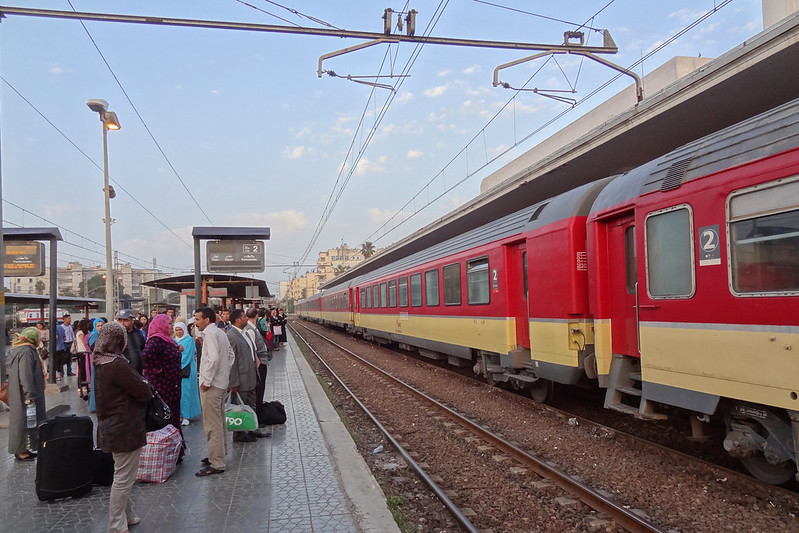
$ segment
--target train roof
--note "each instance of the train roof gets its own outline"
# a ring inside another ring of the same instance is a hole
[[[323,287],[334,287],[476,228],[582,185],[610,176],[627,172],[685,144],[795,99],[799,94],[799,13],[773,26],[691,74],[681,79],[549,156],[475,198],[458,209],[410,235],[331,281]]]
[[[664,191],[678,188],[681,184],[713,173],[785,151],[799,146],[799,98],[769,111],[688,144],[631,171],[622,178],[609,185],[598,198],[592,210],[595,212],[622,205],[641,195],[660,190]]]

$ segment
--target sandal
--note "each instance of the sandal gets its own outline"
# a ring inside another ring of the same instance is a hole
[[[220,474],[225,471],[222,469],[217,469],[209,465],[200,470],[194,475],[201,477],[207,476],[215,474]]]
[[[15,454],[15,459],[20,462],[31,462],[35,460],[36,458],[35,454],[31,452],[26,452],[28,453],[24,455],[22,454]]]

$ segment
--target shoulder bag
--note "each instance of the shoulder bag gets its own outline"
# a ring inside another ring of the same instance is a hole
[[[182,378],[185,379],[190,377],[191,373],[191,362],[182,368]]]
[[[164,428],[170,423],[171,415],[171,409],[162,399],[157,391],[151,387],[152,397],[147,406],[145,417],[146,432],[155,431]]]

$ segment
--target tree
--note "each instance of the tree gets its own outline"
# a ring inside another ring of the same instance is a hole
[[[105,276],[101,274],[98,274],[85,281],[82,281],[79,285],[78,291],[80,296],[90,298],[106,299],[105,282]],[[124,296],[124,287],[118,279],[116,288],[117,294],[120,298]]]
[[[342,274],[352,268],[348,265],[347,265],[342,264],[335,267],[333,272],[335,276],[341,275]]]
[[[375,248],[373,242],[365,241],[361,246],[360,250],[365,260],[375,254]]]
[[[45,284],[42,280],[38,280],[35,284],[35,293],[39,295],[43,295],[44,293],[45,288]]]

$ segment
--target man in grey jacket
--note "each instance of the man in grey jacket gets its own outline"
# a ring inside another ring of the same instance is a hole
[[[260,364],[260,360],[256,356],[256,346],[243,331],[247,323],[247,319],[242,309],[234,309],[230,314],[231,329],[227,332],[227,337],[235,355],[235,361],[230,371],[229,387],[232,393],[238,393],[244,403],[249,406],[255,411],[256,407],[256,390],[258,379],[258,373],[257,368]],[[244,431],[236,431],[233,436],[233,442],[252,442],[256,440],[256,432]]]
[[[260,362],[258,369],[258,383],[256,387],[256,410],[262,405],[264,397],[265,386],[269,361],[272,359],[272,352],[268,349],[265,339],[257,327],[258,311],[256,307],[251,307],[245,312],[248,320],[244,330],[245,334],[255,343],[256,355]]]

